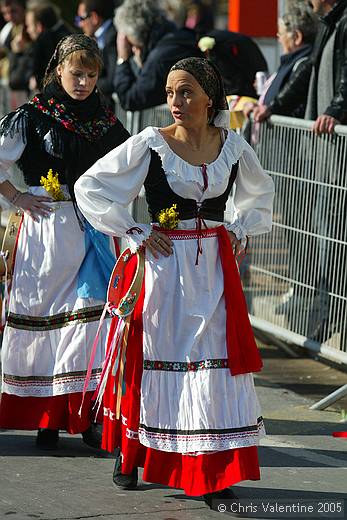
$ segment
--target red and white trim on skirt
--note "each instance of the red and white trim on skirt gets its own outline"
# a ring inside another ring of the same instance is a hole
[[[119,446],[122,454],[122,473],[130,474],[135,466],[144,468],[142,480],[182,489],[188,495],[197,496],[223,489],[243,480],[259,480],[260,476],[257,446],[237,448],[209,454],[192,455],[161,451],[146,447],[140,444],[138,437],[140,414],[140,393],[143,364],[142,335],[143,335],[142,313],[145,290],[143,283],[142,291],[132,316],[128,340],[126,365],[124,377],[125,393],[122,397],[121,406],[122,419],[115,420],[116,400],[115,390],[118,382],[118,374],[114,375],[110,372],[104,396],[104,418],[102,448],[112,453]],[[232,299],[228,287],[233,287],[233,293],[235,298],[235,283],[239,285],[238,292],[244,300],[239,276],[228,236],[223,225],[218,230],[219,245],[223,268],[228,260],[229,273],[231,264],[235,263],[235,269],[225,279],[225,295],[227,308]],[[136,255],[129,260],[126,277],[125,287],[130,284],[136,270]],[[255,370],[245,370],[243,364],[243,359],[239,360],[237,368],[242,373],[259,370],[261,366],[260,358],[255,353],[252,363]],[[242,313],[241,322],[248,319],[245,303],[241,303],[241,311],[237,311],[237,321]],[[111,323],[108,346],[112,343],[112,337],[117,325],[117,319],[115,317]],[[236,309],[240,309],[240,301],[237,297]],[[185,229],[181,234],[190,235]]]
[[[94,392],[88,392],[85,397],[85,403],[81,418],[78,414],[82,399],[82,392],[73,393],[50,397],[21,397],[4,393],[1,395],[0,412],[0,428],[7,429],[30,430],[36,430],[40,428],[44,428],[64,430],[71,434],[75,434],[80,433],[88,429],[92,421],[92,399]]]

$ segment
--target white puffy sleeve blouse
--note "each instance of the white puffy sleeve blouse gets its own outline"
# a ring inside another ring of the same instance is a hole
[[[11,168],[16,161],[20,158],[26,146],[24,142],[22,137],[22,133],[19,131],[12,136],[9,134],[0,136],[0,184],[7,180],[11,180],[12,175]]]
[[[132,137],[99,160],[84,174],[79,178],[75,185],[75,192],[78,205],[89,222],[97,229],[109,235],[128,238],[130,248],[134,252],[150,234],[152,225],[136,223],[128,210],[128,206],[138,195],[147,175],[151,157],[150,149],[155,150],[159,155],[171,189],[180,196],[201,202],[205,199],[217,197],[226,191],[233,164],[239,161],[238,171],[235,182],[234,200],[235,212],[233,221],[226,225],[227,229],[233,231],[239,240],[249,236],[261,234],[271,230],[274,187],[271,177],[263,171],[255,153],[245,140],[233,131],[229,131],[220,153],[214,162],[207,164],[208,185],[204,192],[204,182],[201,167],[189,164],[173,152],[156,127],[149,127]],[[179,221],[179,228],[184,229],[195,228],[195,220]],[[209,227],[217,226],[215,221],[205,221]],[[143,232],[127,234],[134,227]]]

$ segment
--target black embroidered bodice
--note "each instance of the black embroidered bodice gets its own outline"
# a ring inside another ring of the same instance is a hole
[[[114,118],[114,123],[102,134],[96,136],[94,141],[88,140],[80,133],[56,120],[32,104],[28,103],[4,117],[0,126],[0,135],[9,135],[13,137],[16,133],[20,134],[25,145],[21,157],[16,161],[23,174],[25,182],[28,186],[39,186],[41,177],[47,175],[49,168],[59,174],[59,180],[61,184],[67,184],[72,198],[74,197],[73,188],[74,184],[79,177],[102,156],[127,139],[129,135],[118,119]]]
[[[66,139],[64,134],[55,122],[52,121],[43,115],[39,115],[41,119],[39,127],[31,116],[34,110],[28,106],[26,114],[22,117],[23,131],[23,140],[26,144],[23,152],[17,163],[23,174],[25,183],[29,186],[39,186],[40,182],[41,176],[46,176],[49,169],[59,173],[59,180],[61,184],[67,184],[66,171],[66,166],[67,160],[63,156],[62,152],[66,147]],[[44,140],[45,136],[51,139],[51,145],[50,154],[47,150],[49,146],[48,142]],[[60,146],[55,146],[59,137]],[[46,132],[43,131],[44,125]]]
[[[151,159],[148,173],[144,184],[147,202],[152,221],[156,222],[158,213],[163,209],[170,208],[173,204],[177,204],[177,209],[180,220],[186,220],[199,217],[205,220],[224,222],[224,212],[226,208],[226,204],[237,175],[238,165],[238,161],[234,164],[231,170],[228,185],[224,193],[217,197],[206,199],[200,204],[193,199],[188,199],[181,197],[172,190],[163,169],[160,157],[154,150],[151,150]]]

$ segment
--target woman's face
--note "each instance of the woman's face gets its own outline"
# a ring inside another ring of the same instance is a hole
[[[11,22],[15,25],[23,24],[25,16],[25,11],[24,7],[20,5],[15,2],[11,2],[6,5],[1,6],[1,12],[6,22]]]
[[[198,82],[190,73],[180,70],[169,72],[166,86],[167,102],[174,120],[177,125],[187,127],[199,127],[208,123],[208,109],[212,106],[212,102]]]
[[[295,33],[289,31],[281,19],[280,19],[278,23],[278,29],[277,36],[278,40],[282,47],[284,55],[285,54],[287,54],[296,50],[295,37]]]
[[[87,68],[77,63],[72,60],[64,62],[57,67],[57,73],[60,78],[62,87],[69,96],[73,99],[83,101],[94,91],[98,77],[98,70]]]

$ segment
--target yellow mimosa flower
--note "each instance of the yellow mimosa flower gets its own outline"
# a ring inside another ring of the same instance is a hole
[[[62,190],[58,177],[58,173],[54,174],[51,168],[48,172],[47,177],[41,176],[40,184],[41,184],[53,199],[55,201],[62,201],[67,200]]]
[[[158,222],[162,228],[169,229],[176,229],[178,226],[179,220],[178,215],[179,217],[179,214],[177,210],[177,204],[173,204],[170,208],[167,208],[160,211],[157,216]]]

